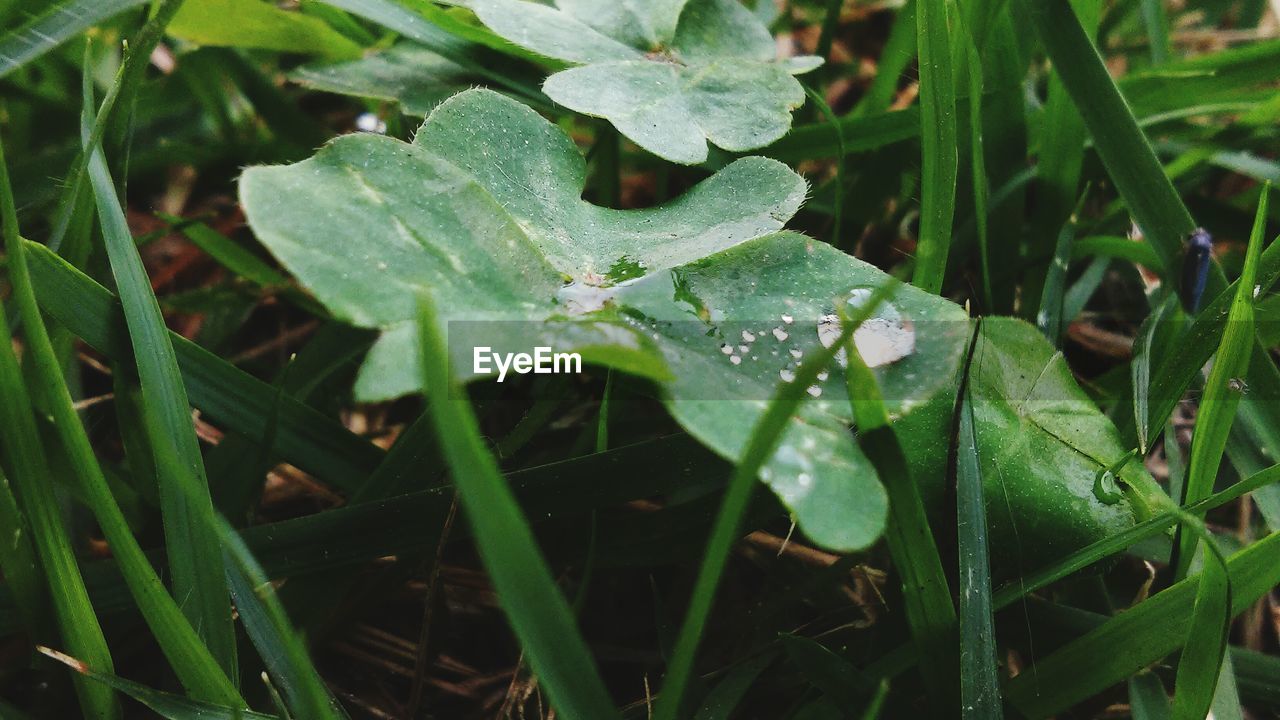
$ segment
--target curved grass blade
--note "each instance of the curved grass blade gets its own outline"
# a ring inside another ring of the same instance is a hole
[[[50,468],[38,430],[31,400],[14,350],[6,311],[0,307],[0,397],[0,435],[4,451],[31,527],[32,540],[45,576],[61,637],[69,649],[103,668],[112,669],[111,656],[90,600],[63,520],[59,501],[54,490]],[[18,234],[17,214],[3,149],[0,145],[0,221],[9,258],[9,273],[16,288],[21,281],[21,240]],[[78,678],[75,688],[86,716],[101,720],[120,717],[113,691]],[[44,332],[43,320],[27,311],[28,335]],[[51,369],[60,373],[55,363]]]
[[[49,648],[41,646],[36,648],[43,654],[71,668],[79,674],[120,692],[134,699],[167,720],[281,720],[277,716],[245,710],[235,707],[202,702],[159,691],[93,668],[83,661]]]
[[[1088,195],[1087,187],[1077,202],[1075,210],[1059,229],[1054,254],[1046,274],[1042,293],[1036,318],[1036,324],[1047,340],[1056,347],[1060,346],[1061,335],[1065,325],[1073,318],[1065,316],[1066,277],[1077,225],[1077,218]]]
[[[7,244],[15,300],[27,331],[28,346],[34,362],[37,391],[41,393],[71,467],[75,470],[80,489],[89,508],[93,511],[138,606],[183,685],[197,698],[234,706],[244,705],[234,686],[218,665],[170,596],[134,537],[110,489],[73,403],[37,305],[27,254],[33,245],[24,240]],[[0,173],[0,196],[6,195],[7,175]],[[99,663],[96,667],[109,669],[109,665]],[[91,656],[80,654],[88,661]]]
[[[917,20],[920,84],[921,147],[922,155],[920,224],[913,284],[929,292],[940,293],[943,284],[951,241],[958,168],[958,141],[956,125],[956,94],[952,69],[947,0],[917,0]]]
[[[1182,515],[1183,529],[1190,529],[1204,540],[1204,565],[1200,576],[1187,637],[1178,666],[1172,712],[1172,720],[1201,720],[1209,715],[1226,652],[1231,618],[1231,581],[1227,570],[1226,561],[1211,535],[1199,519],[1188,515]]]
[[[268,578],[241,538],[221,517],[215,519],[224,551],[227,576],[241,623],[261,656],[274,683],[281,690],[286,705],[295,717],[322,720],[344,720],[347,716],[325,685],[309,656],[304,642],[294,630]]]
[[[64,0],[50,5],[46,10],[15,30],[0,37],[0,79],[13,72],[74,36],[99,23],[127,10],[145,5],[150,0]]]
[[[605,720],[618,717],[568,605],[537,546],[526,519],[501,476],[497,464],[481,439],[477,421],[463,388],[451,377],[446,346],[430,299],[422,297],[419,328],[426,388],[432,393],[428,405],[448,465],[479,550],[511,624],[530,663],[559,713],[571,720]]]
[[[1027,671],[1012,679],[1005,687],[1005,698],[1028,718],[1045,718],[1056,714],[1143,669],[1179,648],[1187,638],[1168,629],[1186,626],[1191,620],[1199,579],[1194,577],[1182,581],[1105,622],[1082,637],[1069,643],[1036,663],[1036,672]],[[1242,612],[1280,581],[1280,563],[1274,561],[1280,551],[1280,533],[1273,533],[1227,558],[1227,569],[1232,585],[1230,610],[1232,616]]]
[[[1049,77],[1037,165],[1037,182],[1036,203],[1032,214],[1029,250],[1037,256],[1049,254],[1048,242],[1069,218],[1073,202],[1078,196],[1087,133],[1084,123],[1056,69]],[[1101,0],[1079,0],[1072,5],[1089,37],[1095,36],[1101,9]],[[1038,300],[1040,293],[1035,292],[1036,287],[1045,281],[1032,277],[1027,282],[1032,301]],[[1131,246],[1146,247],[1140,243],[1128,242]]]
[[[95,198],[106,251],[118,287],[141,384],[145,391],[145,411],[157,420],[148,427],[152,451],[158,456],[166,445],[180,458],[184,472],[173,474],[160,473],[159,481],[161,507],[174,592],[182,609],[228,677],[237,678],[234,635],[228,589],[222,570],[221,552],[213,528],[214,513],[186,393],[166,325],[118,199],[101,146],[90,148],[89,179]]]
[[[1200,500],[1212,493],[1237,407],[1241,399],[1254,345],[1254,289],[1267,215],[1269,184],[1263,187],[1247,252],[1245,264],[1227,317],[1225,331],[1206,384],[1196,421],[1184,490],[1183,504]],[[1196,535],[1180,532],[1174,559],[1175,579],[1184,577],[1195,553],[1198,540]]]
[[[26,241],[24,245],[30,256],[31,275],[42,310],[90,346],[116,362],[129,358],[128,332],[117,298],[108,290],[42,245]],[[339,489],[357,491],[382,458],[384,453],[331,418],[289,396],[279,398],[278,423],[275,448],[281,458]],[[168,334],[173,345],[190,399],[207,416],[231,429],[252,437],[264,437],[275,402],[274,388],[175,333]]]
[[[1014,584],[1002,588],[994,595],[994,604],[997,611],[1031,593],[1115,554],[1146,538],[1156,535],[1178,523],[1180,515],[1176,510],[1170,508],[1124,531],[1098,541],[1044,568],[1026,574]],[[1280,482],[1280,464],[1259,471],[1246,479],[1204,500],[1181,508],[1182,512],[1199,515],[1267,486]]]
[[[1173,186],[1107,69],[1099,53],[1068,0],[1018,0],[1024,15],[1032,21],[1056,71],[1092,136],[1094,145],[1113,182],[1159,257],[1162,266],[1154,269],[1166,274],[1178,267],[1184,239],[1196,226]],[[1222,286],[1220,271],[1217,286]]]
[[[782,384],[754,427],[730,481],[704,551],[703,560],[653,714],[654,720],[675,720],[679,717],[684,695],[692,673],[694,660],[730,550],[737,539],[738,527],[750,501],[761,466],[772,456],[787,423],[817,377],[832,361],[839,350],[847,344],[856,329],[893,291],[894,283],[887,283],[877,288],[863,306],[857,309],[854,321],[843,323],[840,335],[831,345],[817,351],[797,368],[793,380]]]

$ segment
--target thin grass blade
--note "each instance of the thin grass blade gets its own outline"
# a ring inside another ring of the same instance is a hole
[[[228,677],[236,678],[235,638],[227,586],[222,570],[221,552],[213,528],[213,510],[187,396],[167,328],[121,207],[101,147],[90,149],[89,177],[95,198],[106,251],[120,294],[141,384],[146,389],[145,410],[157,418],[149,434],[154,454],[161,452],[159,446],[171,446],[186,471],[158,478],[169,564],[173,577],[173,589],[182,609]],[[182,489],[180,483],[191,483],[193,487]]]
[[[938,293],[942,288],[950,247],[955,205],[958,165],[958,146],[956,111],[956,94],[952,69],[950,31],[948,25],[948,5],[946,0],[917,0],[917,23],[919,56],[922,169],[921,176],[921,212],[913,284],[929,292]]]
[[[1180,582],[1105,622],[1100,626],[1036,662],[1034,674],[1029,669],[1011,680],[1005,687],[1005,698],[1028,718],[1044,718],[1057,714],[1154,663],[1180,647],[1187,638],[1169,629],[1187,626],[1192,617],[1199,578],[1194,577]],[[1232,582],[1231,616],[1242,612],[1280,581],[1280,564],[1274,561],[1280,551],[1280,534],[1274,533],[1230,556],[1227,562],[1227,570]]]
[[[6,309],[0,307],[0,398],[0,439],[22,502],[22,509],[29,521],[33,544],[42,568],[62,640],[71,651],[108,670],[113,667],[110,653],[87,592],[62,515],[61,506],[51,481],[53,477],[38,430],[31,399],[15,354]],[[3,149],[0,145],[0,214],[11,279],[18,286],[22,269],[14,255],[21,256],[21,240],[18,233],[17,214]],[[78,678],[75,688],[86,716],[102,720],[119,717],[119,708],[112,690]],[[43,319],[28,314],[28,334],[44,332]]]
[[[846,385],[857,425],[859,447],[871,462],[886,490],[889,501],[889,516],[886,528],[886,539],[892,560],[900,576],[907,619],[915,643],[921,650],[921,671],[939,709],[955,706],[961,695],[955,679],[961,671],[960,659],[956,652],[957,618],[942,563],[919,491],[916,478],[911,477],[901,443],[889,423],[889,416],[874,375],[861,357],[851,334],[846,346]],[[846,325],[854,325],[845,308],[840,308]]]
[[[972,409],[966,391],[960,400],[956,456],[957,529],[959,563],[960,699],[960,713],[963,718],[983,719],[1003,717],[993,616],[992,587],[983,486]]]
[[[108,485],[74,405],[38,308],[27,253],[37,246],[20,240],[7,245],[14,298],[27,331],[28,346],[34,363],[35,389],[41,394],[70,465],[74,471],[87,505],[93,512],[140,610],[183,685],[198,699],[234,706],[244,705],[236,689],[167,592],[148,559],[139,546]],[[6,174],[0,173],[0,196],[10,197]],[[95,667],[109,670],[109,664],[99,663]],[[93,658],[88,654],[80,654],[87,662]],[[40,249],[50,257],[56,257],[46,249]]]
[[[1163,267],[1153,268],[1167,274],[1178,267],[1184,238],[1197,226],[1167,177],[1151,146],[1108,71],[1102,58],[1068,0],[1016,0],[1023,14],[1032,21],[1056,71],[1092,136],[1094,145],[1113,182],[1159,257]]]
[[[558,588],[529,528],[528,522],[502,478],[496,463],[482,441],[475,415],[461,388],[450,375],[445,342],[440,334],[438,319],[429,299],[423,297],[420,321],[422,361],[431,398],[428,404],[446,460],[480,552],[512,626],[529,661],[558,712],[570,720],[607,720],[618,716],[565,599]]]
[[[793,380],[782,384],[754,427],[733,473],[704,551],[703,560],[654,711],[653,720],[676,720],[680,715],[684,696],[693,670],[694,660],[730,550],[737,539],[738,528],[749,503],[761,466],[772,456],[787,423],[817,377],[832,361],[839,350],[848,343],[857,327],[891,294],[895,283],[886,283],[875,290],[862,307],[857,308],[853,321],[843,323],[840,336],[829,346],[816,351],[797,368]]]
[[[1228,315],[1224,334],[1207,381],[1197,417],[1188,466],[1183,503],[1198,501],[1212,493],[1235,414],[1245,388],[1244,381],[1247,374],[1254,344],[1254,290],[1266,221],[1270,186],[1266,185],[1261,195],[1244,266]],[[1180,533],[1174,565],[1176,579],[1184,577],[1195,553],[1198,537],[1190,533]]]
[[[1172,720],[1201,720],[1208,716],[1213,702],[1226,651],[1231,618],[1231,581],[1227,570],[1226,561],[1211,535],[1200,520],[1192,516],[1184,516],[1182,527],[1193,531],[1203,539],[1205,552],[1187,637],[1178,666],[1172,710]]]
[[[71,668],[81,675],[105,686],[116,690],[132,698],[167,720],[281,720],[277,716],[260,713],[235,707],[203,702],[160,691],[93,668],[83,661],[46,647],[37,647],[41,653]]]

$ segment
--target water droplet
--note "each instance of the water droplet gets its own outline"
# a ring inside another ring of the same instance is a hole
[[[795,374],[791,370],[783,368],[779,371],[779,375],[783,381],[789,383],[795,380]]]
[[[741,336],[744,341],[749,343],[754,341],[756,339],[754,334],[747,330],[742,330]]]
[[[786,324],[791,324],[794,322],[794,318],[788,314],[781,314],[781,320]]]
[[[731,363],[734,365],[740,365],[742,361],[742,357],[735,355],[729,357]]]
[[[776,340],[780,342],[787,340],[789,336],[781,327],[777,327],[772,330],[772,333]]]

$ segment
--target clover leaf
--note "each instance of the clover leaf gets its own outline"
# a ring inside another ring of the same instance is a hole
[[[430,291],[449,324],[451,359],[464,376],[473,375],[468,358],[477,332],[492,346],[583,349],[584,360],[650,377],[676,419],[711,448],[735,459],[765,403],[803,355],[819,345],[823,319],[845,293],[886,281],[881,271],[807,237],[779,231],[803,201],[807,185],[785,165],[759,157],[736,160],[680,197],[653,208],[623,211],[595,206],[581,199],[586,170],[584,157],[562,131],[525,106],[492,91],[471,89],[436,107],[410,145],[387,137],[359,134],[340,137],[307,161],[288,166],[249,168],[239,188],[248,220],[264,245],[341,320],[384,331],[358,375],[356,394],[371,401],[416,391],[420,385],[412,320],[416,292]],[[886,501],[873,469],[852,442],[841,374],[831,373],[803,405],[761,476],[794,512],[802,528],[824,546],[845,549],[869,545],[883,529]],[[902,414],[953,385],[968,325],[960,307],[906,286],[891,300],[898,324],[920,329],[910,355],[876,368]]]
[[[707,160],[707,140],[728,151],[744,151],[762,147],[780,138],[790,128],[790,111],[804,102],[804,90],[793,76],[821,65],[821,58],[808,56],[778,60],[770,32],[737,0],[558,0],[555,7],[530,0],[470,0],[468,5],[489,29],[522,48],[577,65],[549,76],[542,89],[552,100],[580,113],[606,119],[634,143],[667,160],[689,165]]]

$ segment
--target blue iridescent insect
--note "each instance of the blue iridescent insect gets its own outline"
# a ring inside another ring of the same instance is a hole
[[[1190,233],[1183,261],[1181,283],[1179,290],[1184,307],[1190,313],[1196,313],[1199,308],[1205,288],[1212,254],[1213,242],[1211,235],[1202,228],[1198,228]]]

